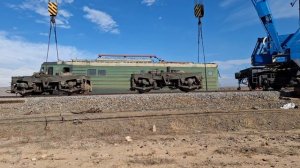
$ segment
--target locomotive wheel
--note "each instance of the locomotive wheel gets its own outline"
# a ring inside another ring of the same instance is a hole
[[[194,86],[195,80],[192,78],[188,78],[187,80],[186,78],[186,82],[189,87]]]

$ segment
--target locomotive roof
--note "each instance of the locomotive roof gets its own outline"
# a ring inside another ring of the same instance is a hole
[[[204,67],[204,64],[202,63],[182,62],[172,62],[162,61],[156,62],[145,60],[105,60],[101,59],[91,60],[80,60],[76,59],[76,60],[65,61],[49,62],[44,62],[43,65],[73,65],[92,66],[140,66],[145,66],[164,67],[168,66],[175,67]],[[215,68],[219,66],[218,65],[214,63],[206,63],[206,66],[211,68]]]

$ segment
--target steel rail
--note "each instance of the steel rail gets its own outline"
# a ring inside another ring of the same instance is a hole
[[[169,91],[163,92],[151,92],[140,94],[136,92],[131,92],[133,93],[128,92],[112,93],[101,93],[83,94],[65,95],[32,95],[23,97],[19,95],[11,96],[0,96],[0,99],[11,98],[24,98],[41,97],[72,97],[89,96],[100,96],[117,95],[145,95],[162,94],[181,94],[198,93],[220,93],[225,92],[223,93],[240,92],[264,92],[262,91],[258,91],[240,90],[214,90],[210,91],[201,91],[185,93],[181,92],[167,92]]]
[[[156,118],[175,117],[182,116],[180,117],[191,116],[212,116],[241,115],[254,114],[258,116],[260,114],[283,114],[285,115],[293,113],[294,114],[298,112],[298,116],[300,114],[298,110],[290,110],[288,111],[280,109],[266,109],[264,110],[245,110],[230,112],[226,111],[204,112],[188,112],[184,111],[176,112],[163,112],[159,111],[153,112],[120,112],[112,113],[114,112],[104,114],[100,113],[92,114],[67,114],[61,115],[43,116],[33,117],[35,116],[0,119],[0,125],[22,124],[37,123],[63,122],[86,121],[94,121],[115,120],[147,118]]]

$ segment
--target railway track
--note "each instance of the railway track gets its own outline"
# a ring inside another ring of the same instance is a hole
[[[267,109],[265,110],[243,110],[231,112],[229,111],[223,111],[201,112],[189,112],[185,110],[183,111],[158,111],[136,112],[138,111],[132,112],[114,112],[106,113],[82,114],[62,114],[56,115],[36,116],[18,117],[8,118],[4,118],[0,119],[0,125],[19,124],[41,123],[66,122],[81,123],[87,121],[92,121],[115,120],[124,120],[144,118],[144,119],[151,118],[156,118],[154,119],[161,118],[183,117],[204,116],[238,116],[242,115],[253,114],[258,116],[264,114],[282,114],[286,115],[290,114],[294,114],[299,111],[295,110],[290,110],[288,111],[280,109]]]
[[[19,95],[9,96],[0,96],[0,99],[20,98],[24,98],[39,97],[69,97],[76,96],[74,97],[85,96],[98,96],[115,95],[134,95],[138,94],[139,96],[139,93],[135,92],[125,92],[121,93],[100,93],[86,94],[68,95],[35,95],[23,97]],[[207,91],[189,92],[192,93],[215,93],[222,92],[226,93],[235,92],[252,92],[254,91],[244,90],[215,90],[213,91]],[[162,94],[175,94],[184,93],[182,92],[148,92],[140,95],[144,95]]]

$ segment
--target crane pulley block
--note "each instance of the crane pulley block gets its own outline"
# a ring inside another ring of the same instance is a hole
[[[202,4],[196,4],[194,8],[194,13],[195,17],[200,18],[202,18],[204,15],[204,5]]]
[[[55,2],[49,2],[48,5],[48,11],[50,16],[57,16],[58,10],[57,3]]]

